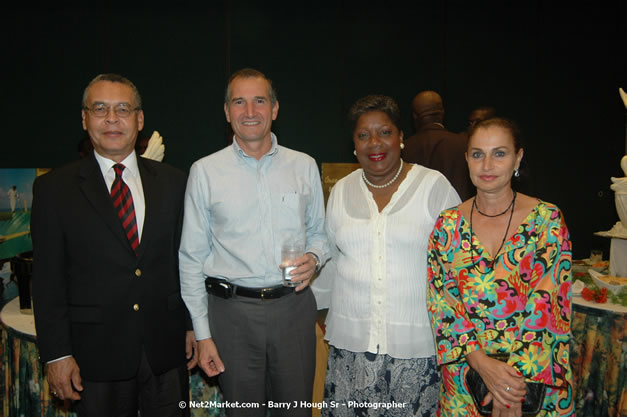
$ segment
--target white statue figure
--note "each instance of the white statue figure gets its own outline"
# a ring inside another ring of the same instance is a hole
[[[163,161],[164,155],[165,147],[162,136],[157,132],[159,131],[154,131],[149,141],[145,152],[141,156],[145,158],[152,159],[159,162]]]
[[[620,178],[612,177],[611,178],[613,184],[609,187],[615,192],[615,202],[616,208],[620,221],[615,224],[611,231],[623,236],[627,236],[627,154],[621,158],[621,167],[625,176]],[[627,110],[627,95],[622,88],[619,88],[619,93],[624,104]]]
[[[620,221],[623,225],[616,224],[614,228],[622,226],[622,230],[615,230],[616,232],[620,232],[621,235],[627,235],[627,154],[621,158],[621,167],[626,176],[618,178],[614,177],[610,177],[613,183],[610,187],[615,193],[615,200],[616,208]]]

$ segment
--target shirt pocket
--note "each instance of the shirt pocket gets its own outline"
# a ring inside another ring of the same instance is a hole
[[[301,194],[297,192],[287,192],[279,195],[277,215],[278,215],[277,222],[280,231],[282,235],[287,235],[284,237],[295,237],[300,234],[304,239],[305,231],[305,215],[308,199],[308,195]]]

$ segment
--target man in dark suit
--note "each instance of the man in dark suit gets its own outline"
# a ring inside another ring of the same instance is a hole
[[[459,195],[463,202],[473,194],[473,189],[469,176],[465,155],[467,144],[466,136],[448,131],[443,125],[444,115],[444,107],[440,95],[434,91],[424,91],[415,96],[412,102],[412,115],[416,133],[404,141],[404,148],[402,152],[402,157],[405,161],[422,165],[426,167],[440,171],[449,181]]]
[[[134,148],[138,132],[143,128],[144,116],[138,91],[128,79],[115,74],[104,74],[95,78],[84,91],[82,116],[83,127],[88,133],[95,151],[69,165],[54,170],[35,180],[31,227],[34,249],[33,292],[37,337],[41,360],[46,363],[50,390],[57,398],[76,400],[79,416],[138,416],[174,416],[188,415],[188,408],[179,408],[179,402],[189,399],[189,382],[187,368],[196,364],[194,336],[188,314],[180,295],[178,259],[186,175],[171,166],[136,156]]]
[[[489,106],[481,106],[472,110],[468,118],[468,123],[466,133],[468,133],[472,127],[479,122],[486,119],[496,117],[496,108]]]

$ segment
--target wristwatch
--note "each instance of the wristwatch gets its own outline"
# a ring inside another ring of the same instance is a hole
[[[307,253],[312,255],[316,263],[315,268],[315,272],[317,272],[320,270],[321,266],[320,260],[318,256],[315,253],[311,252],[307,252]]]

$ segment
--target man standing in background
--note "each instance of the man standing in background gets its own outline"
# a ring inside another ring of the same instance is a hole
[[[467,141],[465,135],[451,132],[446,129],[443,123],[444,119],[444,108],[442,99],[436,91],[423,91],[415,96],[412,102],[412,116],[416,133],[404,141],[405,146],[402,152],[402,157],[405,161],[418,164],[441,172],[446,177],[456,190],[462,201],[469,199],[473,192],[465,156]]]

